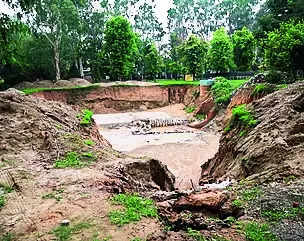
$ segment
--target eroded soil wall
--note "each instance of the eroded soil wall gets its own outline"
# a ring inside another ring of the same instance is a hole
[[[127,111],[138,110],[143,110],[166,106],[167,104],[183,103],[187,105],[193,101],[195,91],[199,91],[199,87],[187,86],[172,86],[168,87],[152,86],[119,86],[115,87],[100,87],[92,89],[82,89],[64,90],[44,91],[32,94],[33,96],[54,101],[60,101],[72,105],[76,105],[82,108],[87,108],[91,109],[96,113],[110,113]]]

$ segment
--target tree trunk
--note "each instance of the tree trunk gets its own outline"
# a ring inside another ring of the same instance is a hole
[[[84,78],[83,66],[82,57],[79,57],[79,67],[80,77],[83,78]]]
[[[60,65],[59,67],[60,59],[59,45],[59,41],[57,40],[56,40],[54,46],[54,58],[55,66],[56,78],[56,82],[61,79],[60,72]]]

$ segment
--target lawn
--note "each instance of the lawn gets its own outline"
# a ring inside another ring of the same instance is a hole
[[[241,79],[239,80],[230,80],[230,82],[234,89],[237,89],[238,88],[243,84],[249,80],[250,79]]]
[[[171,80],[159,79],[161,80],[156,80],[157,84],[158,83],[162,86],[180,85],[189,85],[198,86],[200,85],[200,81],[199,80],[195,81],[176,80]],[[247,79],[242,79],[238,80],[230,80],[230,82],[234,89],[236,89],[241,86],[241,85],[247,81],[249,80]]]
[[[162,86],[181,85],[188,85],[199,86],[200,81],[193,81],[177,80],[169,80],[159,79],[161,80],[156,80],[157,84],[158,83]]]

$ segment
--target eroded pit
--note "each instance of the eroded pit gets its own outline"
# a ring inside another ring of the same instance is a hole
[[[219,138],[216,134],[190,128],[186,123],[179,125],[157,127],[153,127],[147,132],[134,134],[134,128],[130,124],[137,120],[154,120],[158,119],[165,120],[187,120],[187,116],[183,110],[184,106],[181,104],[177,104],[148,111],[138,112],[133,112],[109,114],[98,114],[94,116],[95,121],[99,128],[100,134],[110,142],[113,148],[129,155],[139,157],[146,156],[154,158],[167,165],[169,170],[175,175],[176,179],[175,187],[179,189],[188,189],[192,187],[192,183],[197,186],[201,173],[201,164],[214,156],[218,149]]]

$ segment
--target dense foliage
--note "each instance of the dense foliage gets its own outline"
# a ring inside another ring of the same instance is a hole
[[[303,60],[304,56],[304,23],[297,23],[293,22],[281,23],[280,28],[268,33],[265,52],[265,60],[266,66],[270,69],[282,71],[295,73],[296,70],[304,70],[304,64]]]
[[[209,69],[216,72],[220,73],[222,72],[226,72],[234,68],[233,55],[233,46],[231,40],[226,31],[224,28],[221,28],[214,32],[213,37],[213,38],[210,43],[210,47],[208,53],[208,61]]]
[[[197,74],[202,73],[205,69],[206,71],[206,65],[207,61],[206,59],[208,48],[208,43],[203,40],[200,39],[193,35],[191,35],[188,40],[183,43],[179,48],[181,59],[182,64],[185,66],[187,73],[191,74],[195,77]]]
[[[137,48],[135,40],[135,35],[130,24],[126,18],[119,16],[110,19],[106,24],[103,48],[100,57],[102,62],[105,64],[106,68],[105,70],[112,80],[122,80],[126,79],[130,76],[133,71],[134,65],[135,64],[134,57],[137,51]]]
[[[213,86],[211,88],[212,93],[215,99],[216,104],[223,105],[225,105],[229,103],[231,95],[234,89],[230,81],[223,77],[217,77],[215,82]]]
[[[254,35],[245,27],[243,27],[242,30],[236,30],[232,36],[233,49],[234,53],[234,62],[236,65],[238,70],[242,71],[246,71],[251,70],[251,69],[255,55],[255,49],[256,47]]]
[[[14,17],[0,10],[0,79],[5,81],[1,88],[6,88],[23,81],[32,81],[47,79],[56,80],[74,77],[84,77],[87,72],[97,82],[107,79],[114,80],[168,78],[183,78],[183,74],[192,74],[198,79],[203,72],[220,73],[231,71],[271,70],[270,79],[278,79],[278,71],[298,77],[303,75],[303,36],[304,4],[303,0],[225,0],[217,1],[183,0],[173,1],[168,12],[168,27],[167,31],[157,14],[156,2],[152,0],[143,1],[137,0],[101,0],[98,4],[92,0],[19,0],[13,1],[5,0],[7,8],[15,12]],[[208,43],[203,40],[212,37],[211,41]]]

